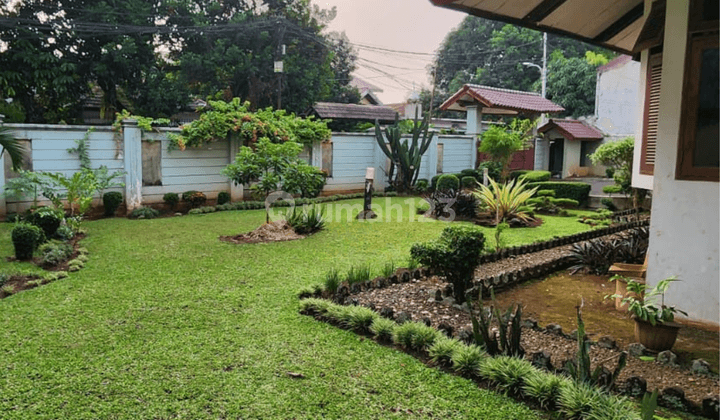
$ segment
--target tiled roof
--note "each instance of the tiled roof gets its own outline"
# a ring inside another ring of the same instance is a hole
[[[632,60],[632,57],[628,55],[620,55],[606,64],[602,66],[598,67],[597,72],[600,73],[622,66],[628,62]]]
[[[366,90],[373,92],[383,92],[383,89],[380,88],[364,80],[357,77],[353,77],[349,84],[352,86],[357,88],[361,93]]]
[[[313,106],[314,112],[321,118],[348,119],[368,120],[372,121],[376,119],[383,121],[394,121],[396,113],[392,108],[385,106],[362,105],[319,102]]]
[[[592,127],[587,126],[583,122],[576,120],[565,120],[551,119],[550,121],[538,129],[538,132],[543,133],[556,128],[567,140],[602,140],[604,137],[600,131]]]
[[[536,93],[497,88],[479,85],[467,84],[441,105],[441,109],[446,110],[455,103],[466,98],[478,103],[486,107],[522,112],[549,113],[561,112],[565,109],[558,105]]]

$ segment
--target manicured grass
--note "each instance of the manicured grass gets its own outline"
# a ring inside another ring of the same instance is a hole
[[[386,261],[406,262],[411,243],[437,238],[445,222],[409,222],[405,198],[395,198],[388,202],[406,210],[402,222],[332,221],[327,229],[305,240],[270,244],[234,245],[218,241],[218,236],[247,232],[264,223],[264,211],[238,211],[150,220],[110,219],[85,223],[89,233],[83,244],[91,251],[87,267],[65,279],[0,300],[0,355],[0,416],[4,419],[59,418],[355,418],[445,418],[534,419],[538,414],[506,397],[479,389],[470,381],[429,368],[408,355],[299,314],[295,292],[303,286],[321,282],[328,269],[336,266],[343,274],[354,264],[369,264],[378,274]],[[573,218],[544,217],[546,223],[537,229],[511,230],[507,235],[509,244],[539,240],[590,229]],[[9,223],[0,225],[0,271],[36,270],[29,265],[5,262],[5,257],[12,254]],[[291,378],[289,372],[302,374],[304,378]],[[492,242],[492,229],[488,229],[488,241]]]

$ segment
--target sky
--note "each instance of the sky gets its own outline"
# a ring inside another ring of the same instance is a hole
[[[418,92],[422,86],[430,88],[431,82],[428,67],[446,35],[461,23],[466,14],[433,6],[429,0],[311,0],[322,9],[337,8],[337,17],[329,24],[328,31],[343,32],[352,44],[358,57],[356,70],[354,75],[381,88],[383,92],[376,94],[384,104],[406,101],[414,87]]]

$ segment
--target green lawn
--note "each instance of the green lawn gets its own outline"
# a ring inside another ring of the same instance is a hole
[[[301,241],[254,245],[233,245],[219,241],[217,237],[250,231],[264,222],[264,211],[238,211],[151,220],[110,219],[85,223],[89,233],[83,244],[91,251],[87,267],[65,279],[0,300],[0,355],[0,417],[4,419],[59,418],[69,419],[98,418],[158,419],[183,418],[446,418],[533,419],[537,414],[510,399],[479,389],[470,381],[429,368],[408,355],[298,314],[297,289],[318,282],[331,266],[345,271],[353,264],[369,263],[378,271],[387,260],[406,261],[412,243],[437,237],[445,222],[408,222],[406,208],[403,222],[332,222],[325,231]],[[513,230],[506,235],[510,244],[540,240],[590,229],[573,218],[544,217],[545,225],[535,229]],[[0,225],[0,271],[35,270],[28,264],[7,263],[4,258],[12,254],[9,223]],[[305,379],[292,379],[287,372],[301,373]],[[401,205],[405,198],[394,198],[391,203]]]

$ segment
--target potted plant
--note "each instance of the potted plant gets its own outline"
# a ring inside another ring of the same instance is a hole
[[[659,282],[652,289],[643,283],[627,278],[627,296],[612,295],[608,298],[622,297],[622,304],[627,304],[627,308],[635,322],[635,338],[648,349],[656,351],[670,350],[675,343],[679,329],[681,325],[674,322],[675,313],[688,314],[672,306],[665,306],[664,301],[664,295],[672,282],[677,281],[677,277],[670,277]],[[660,295],[660,306],[655,302]]]

